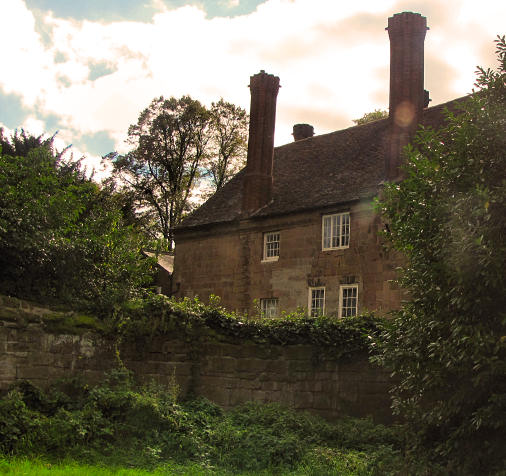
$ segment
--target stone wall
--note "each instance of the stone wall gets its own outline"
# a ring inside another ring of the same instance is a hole
[[[372,415],[377,421],[389,421],[390,417],[388,390],[389,379],[386,373],[372,366],[364,355],[345,361],[333,359],[326,353],[326,349],[310,345],[273,346],[235,340],[211,333],[192,342],[181,336],[142,338],[118,345],[111,339],[105,339],[93,333],[66,335],[50,333],[44,329],[43,318],[54,312],[10,298],[0,297],[0,388],[3,392],[16,381],[27,379],[42,387],[59,378],[80,375],[92,383],[100,381],[106,371],[118,366],[117,349],[124,365],[133,372],[139,381],[146,382],[153,380],[166,384],[177,381],[183,395],[190,393],[204,396],[227,409],[246,401],[279,402],[300,410],[307,410],[332,418],[345,414],[360,416]]]

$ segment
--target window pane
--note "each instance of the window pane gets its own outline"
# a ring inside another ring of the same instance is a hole
[[[323,219],[323,249],[335,249],[349,246],[350,230],[350,216],[348,212],[339,214],[324,216]]]
[[[279,256],[279,251],[280,247],[279,245],[280,237],[280,233],[269,233],[265,235],[264,242],[265,243],[264,248],[264,258],[270,258],[274,257]]]
[[[323,247],[326,248],[330,248],[331,246],[331,217],[324,217],[324,243]]]
[[[311,309],[310,313],[311,317],[315,317],[319,316],[323,314],[324,308],[325,291],[323,288],[311,289]]]
[[[358,300],[358,288],[355,286],[348,287],[342,287],[342,291],[341,316],[346,317],[354,316],[357,314]]]
[[[332,218],[332,248],[336,248],[339,247],[339,230],[340,224],[339,215],[334,215]]]
[[[277,317],[278,313],[278,298],[269,298],[267,299],[261,299],[261,307],[262,317],[270,318],[275,317]]]
[[[347,246],[349,245],[350,223],[350,217],[348,213],[341,215],[342,220],[341,235],[341,246]]]

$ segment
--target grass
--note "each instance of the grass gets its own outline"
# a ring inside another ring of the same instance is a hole
[[[13,459],[0,459],[0,474],[4,475],[43,476],[155,476],[169,475],[188,476],[204,476],[215,474],[231,475],[234,473],[220,473],[210,472],[199,465],[194,463],[183,465],[175,463],[167,463],[158,467],[153,470],[149,470],[138,468],[132,468],[110,467],[98,465],[89,465],[70,460],[57,463],[52,463],[39,459],[15,458]]]
[[[70,460],[59,462],[49,462],[39,458],[32,459],[24,458],[0,459],[0,474],[11,475],[36,476],[156,476],[168,475],[187,476],[268,476],[272,475],[297,476],[367,476],[372,474],[367,467],[367,455],[355,452],[351,452],[336,459],[334,455],[322,455],[324,460],[307,461],[295,469],[281,468],[266,469],[257,471],[239,471],[223,468],[206,467],[198,463],[189,462],[184,464],[173,462],[167,462],[152,469],[112,467],[100,465],[89,465]],[[331,465],[327,459],[333,460]]]

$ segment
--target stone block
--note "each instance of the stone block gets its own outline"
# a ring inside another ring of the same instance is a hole
[[[261,359],[272,361],[276,361],[281,357],[282,353],[280,346],[275,346],[257,345],[255,350],[252,351],[253,355],[251,356]]]
[[[295,345],[291,345],[284,348],[284,358],[289,361],[294,360],[311,360],[313,352],[313,346]]]
[[[43,365],[50,366],[54,364],[54,355],[50,353],[44,352],[33,352],[30,356],[30,360],[38,365]]]
[[[292,372],[288,373],[287,377],[287,381],[291,383],[297,384],[297,383],[306,381],[311,378],[312,373],[308,372],[302,372],[298,371],[300,372]]]
[[[313,378],[315,382],[320,382],[331,381],[334,374],[334,372],[330,371],[327,370],[325,365],[322,367],[326,370],[319,370],[314,372],[314,378]]]
[[[313,398],[313,404],[312,408],[316,410],[329,410],[334,409],[333,406],[333,400],[331,396],[329,394],[321,392],[315,392]]]
[[[291,375],[295,373],[302,372],[308,372],[308,373],[312,372],[313,368],[312,364],[310,360],[294,360],[296,361],[292,361],[288,362],[288,374]]]
[[[265,381],[261,379],[260,380],[261,388],[265,391],[277,391],[281,389],[283,385],[283,383],[277,380],[273,380]]]
[[[6,356],[2,356],[0,359],[0,379],[12,379],[16,378],[16,359]]]
[[[294,407],[300,409],[308,409],[312,408],[313,404],[313,392],[307,391],[299,391],[301,392],[296,392],[294,395]]]
[[[68,355],[64,355],[45,352],[53,356],[53,361],[52,365],[54,368],[63,369],[68,369],[72,368],[75,364],[75,359]]]
[[[358,402],[359,398],[358,388],[356,384],[349,382],[342,384],[339,389],[338,396],[341,399],[348,402]]]
[[[15,342],[7,342],[6,345],[6,351],[9,352],[27,352],[32,349],[31,348],[30,344],[29,344],[25,342],[13,341]]]
[[[239,405],[253,400],[253,391],[250,389],[244,389],[240,388],[234,390],[230,392],[229,405],[234,406]]]
[[[240,351],[240,346],[225,343],[205,342],[202,347],[202,354],[206,355],[223,356],[235,357],[239,355]]]
[[[262,390],[253,390],[252,395],[252,400],[256,402],[264,403],[268,403],[270,401],[266,392]]]
[[[267,363],[265,360],[257,359],[247,359],[243,358],[238,360],[237,361],[237,371],[239,374],[244,372],[253,374],[257,375],[265,371],[267,367]]]
[[[201,389],[200,394],[218,405],[222,406],[226,408],[233,404],[230,403],[231,394],[229,389],[224,388],[216,386],[210,387],[206,386]]]
[[[238,368],[238,360],[232,357],[218,356],[213,356],[206,360],[207,367],[207,371],[214,373],[224,374],[229,373],[234,373]]]
[[[19,360],[27,360],[30,354],[29,350],[25,350],[27,351],[15,351],[7,352],[6,355],[8,355],[10,357],[15,358]]]
[[[250,390],[260,390],[262,387],[262,383],[257,379],[243,379],[241,378],[237,387],[238,388]]]
[[[31,380],[35,379],[48,380],[62,374],[62,372],[59,372],[56,368],[48,366],[36,365],[20,365],[16,367],[16,378],[23,380]]]
[[[278,402],[282,403],[289,406],[294,406],[295,402],[295,391],[289,388],[283,388],[279,393],[279,398]]]

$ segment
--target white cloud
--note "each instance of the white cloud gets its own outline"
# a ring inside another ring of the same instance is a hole
[[[377,108],[386,108],[388,104],[388,73],[389,51],[388,36],[384,29],[388,19],[394,12],[412,8],[407,0],[358,0],[354,2],[337,2],[333,0],[270,0],[262,4],[251,14],[228,18],[208,18],[201,8],[190,6],[169,10],[161,1],[152,23],[130,22],[79,22],[48,15],[43,20],[51,33],[51,44],[47,47],[36,32],[34,18],[22,0],[9,0],[9,9],[3,11],[3,26],[0,32],[4,63],[11,66],[2,70],[0,85],[5,92],[20,94],[26,106],[37,105],[42,113],[57,115],[62,119],[61,137],[71,142],[73,137],[105,131],[116,141],[116,148],[123,152],[127,129],[154,97],[190,95],[208,104],[221,97],[249,109],[249,76],[263,69],[280,77],[282,86],[278,99],[276,144],[290,141],[292,123],[311,121],[319,134],[351,125],[351,119]],[[493,65],[493,41],[506,14],[504,2],[484,0],[478,5],[470,0],[428,0],[417,3],[422,14],[427,15],[430,28],[426,42],[426,82],[435,104],[469,92],[472,87],[476,64]],[[89,79],[91,65],[103,62],[112,72],[93,81]]]

